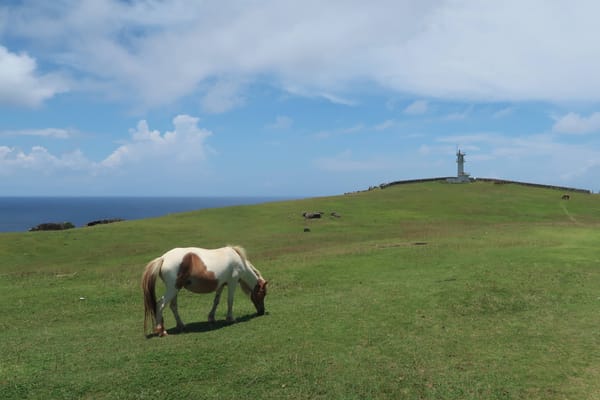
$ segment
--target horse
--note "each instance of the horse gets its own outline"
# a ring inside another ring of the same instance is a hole
[[[179,315],[177,307],[177,296],[180,289],[184,288],[195,293],[207,293],[216,292],[212,308],[208,315],[208,323],[215,323],[215,313],[224,287],[228,286],[228,308],[226,322],[233,322],[233,305],[235,290],[238,283],[245,294],[249,295],[257,311],[257,315],[265,315],[264,299],[267,293],[267,282],[247,258],[245,250],[238,246],[228,246],[216,249],[206,249],[193,247],[172,249],[147,264],[143,273],[141,285],[143,290],[145,314],[144,319],[144,332],[147,332],[147,323],[150,319],[154,327],[153,333],[163,337],[167,335],[163,320],[163,310],[169,302],[176,321],[178,330],[182,330],[186,327]],[[157,302],[155,288],[157,276],[162,279],[166,287],[165,294]]]

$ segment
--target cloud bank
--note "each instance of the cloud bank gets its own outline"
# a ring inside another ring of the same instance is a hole
[[[46,183],[38,181],[39,176],[61,177],[60,181],[67,185],[64,190],[78,190],[68,186],[70,182],[77,181],[84,185],[89,192],[94,192],[94,188],[108,186],[115,177],[119,177],[122,184],[129,182],[129,188],[135,188],[140,180],[146,180],[154,185],[168,187],[195,180],[213,150],[205,142],[213,133],[198,126],[198,118],[187,115],[178,115],[173,120],[174,130],[162,133],[157,130],[152,131],[145,120],[140,121],[135,129],[131,129],[129,139],[100,161],[93,161],[79,149],[61,154],[53,154],[44,146],[34,146],[28,151],[16,147],[0,146],[0,175],[7,176],[17,172],[22,176],[29,176],[43,188]],[[23,179],[24,187],[30,186],[27,179]],[[128,187],[124,186],[122,190],[127,194]],[[60,134],[52,137],[61,138]],[[51,179],[53,183],[58,179]]]
[[[582,0],[574,3],[555,0],[511,0],[496,2],[434,0],[412,1],[383,0],[376,4],[362,1],[271,0],[258,3],[229,1],[199,3],[193,0],[159,1],[93,1],[65,0],[60,2],[28,3],[0,6],[4,27],[0,29],[0,45],[4,37],[29,42],[36,55],[53,60],[41,74],[32,55],[12,53],[0,46],[0,101],[17,105],[37,105],[67,88],[54,74],[70,74],[76,89],[101,91],[126,99],[133,93],[149,108],[170,104],[183,97],[198,93],[205,112],[220,113],[243,104],[246,84],[266,78],[282,90],[310,96],[318,96],[345,104],[352,104],[352,92],[357,83],[365,82],[393,92],[408,93],[420,98],[463,99],[478,101],[545,101],[600,101],[600,53],[594,51],[600,30],[595,17],[600,14],[600,2]]]
[[[552,130],[559,133],[574,134],[586,134],[600,131],[600,112],[595,112],[587,117],[583,117],[576,113],[571,112],[556,120]]]

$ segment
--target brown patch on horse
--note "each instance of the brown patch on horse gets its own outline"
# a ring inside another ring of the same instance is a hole
[[[206,266],[200,257],[193,253],[187,253],[183,258],[180,265],[175,285],[178,290],[184,287],[188,290],[198,293],[209,293],[215,291],[218,286],[218,281],[213,271],[208,271]]]

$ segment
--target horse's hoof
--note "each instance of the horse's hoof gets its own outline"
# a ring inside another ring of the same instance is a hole
[[[158,334],[159,337],[163,337],[168,336],[168,335],[167,331],[163,331],[159,333]]]

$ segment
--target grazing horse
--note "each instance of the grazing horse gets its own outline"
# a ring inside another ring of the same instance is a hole
[[[256,268],[248,260],[244,249],[240,247],[229,246],[216,249],[188,248],[175,248],[148,263],[142,277],[142,285],[145,309],[144,329],[146,333],[148,318],[155,325],[154,333],[163,336],[167,335],[163,320],[163,310],[169,303],[177,323],[177,328],[181,330],[186,328],[177,311],[177,295],[180,289],[184,288],[195,293],[207,293],[216,292],[212,308],[208,315],[208,321],[212,323],[215,319],[215,314],[224,286],[228,285],[228,308],[226,320],[230,322],[234,320],[232,310],[235,290],[239,281],[242,290],[250,297],[259,315],[265,315],[264,299],[267,293],[267,283]],[[157,302],[155,288],[157,275],[165,282],[166,290],[165,294]]]

